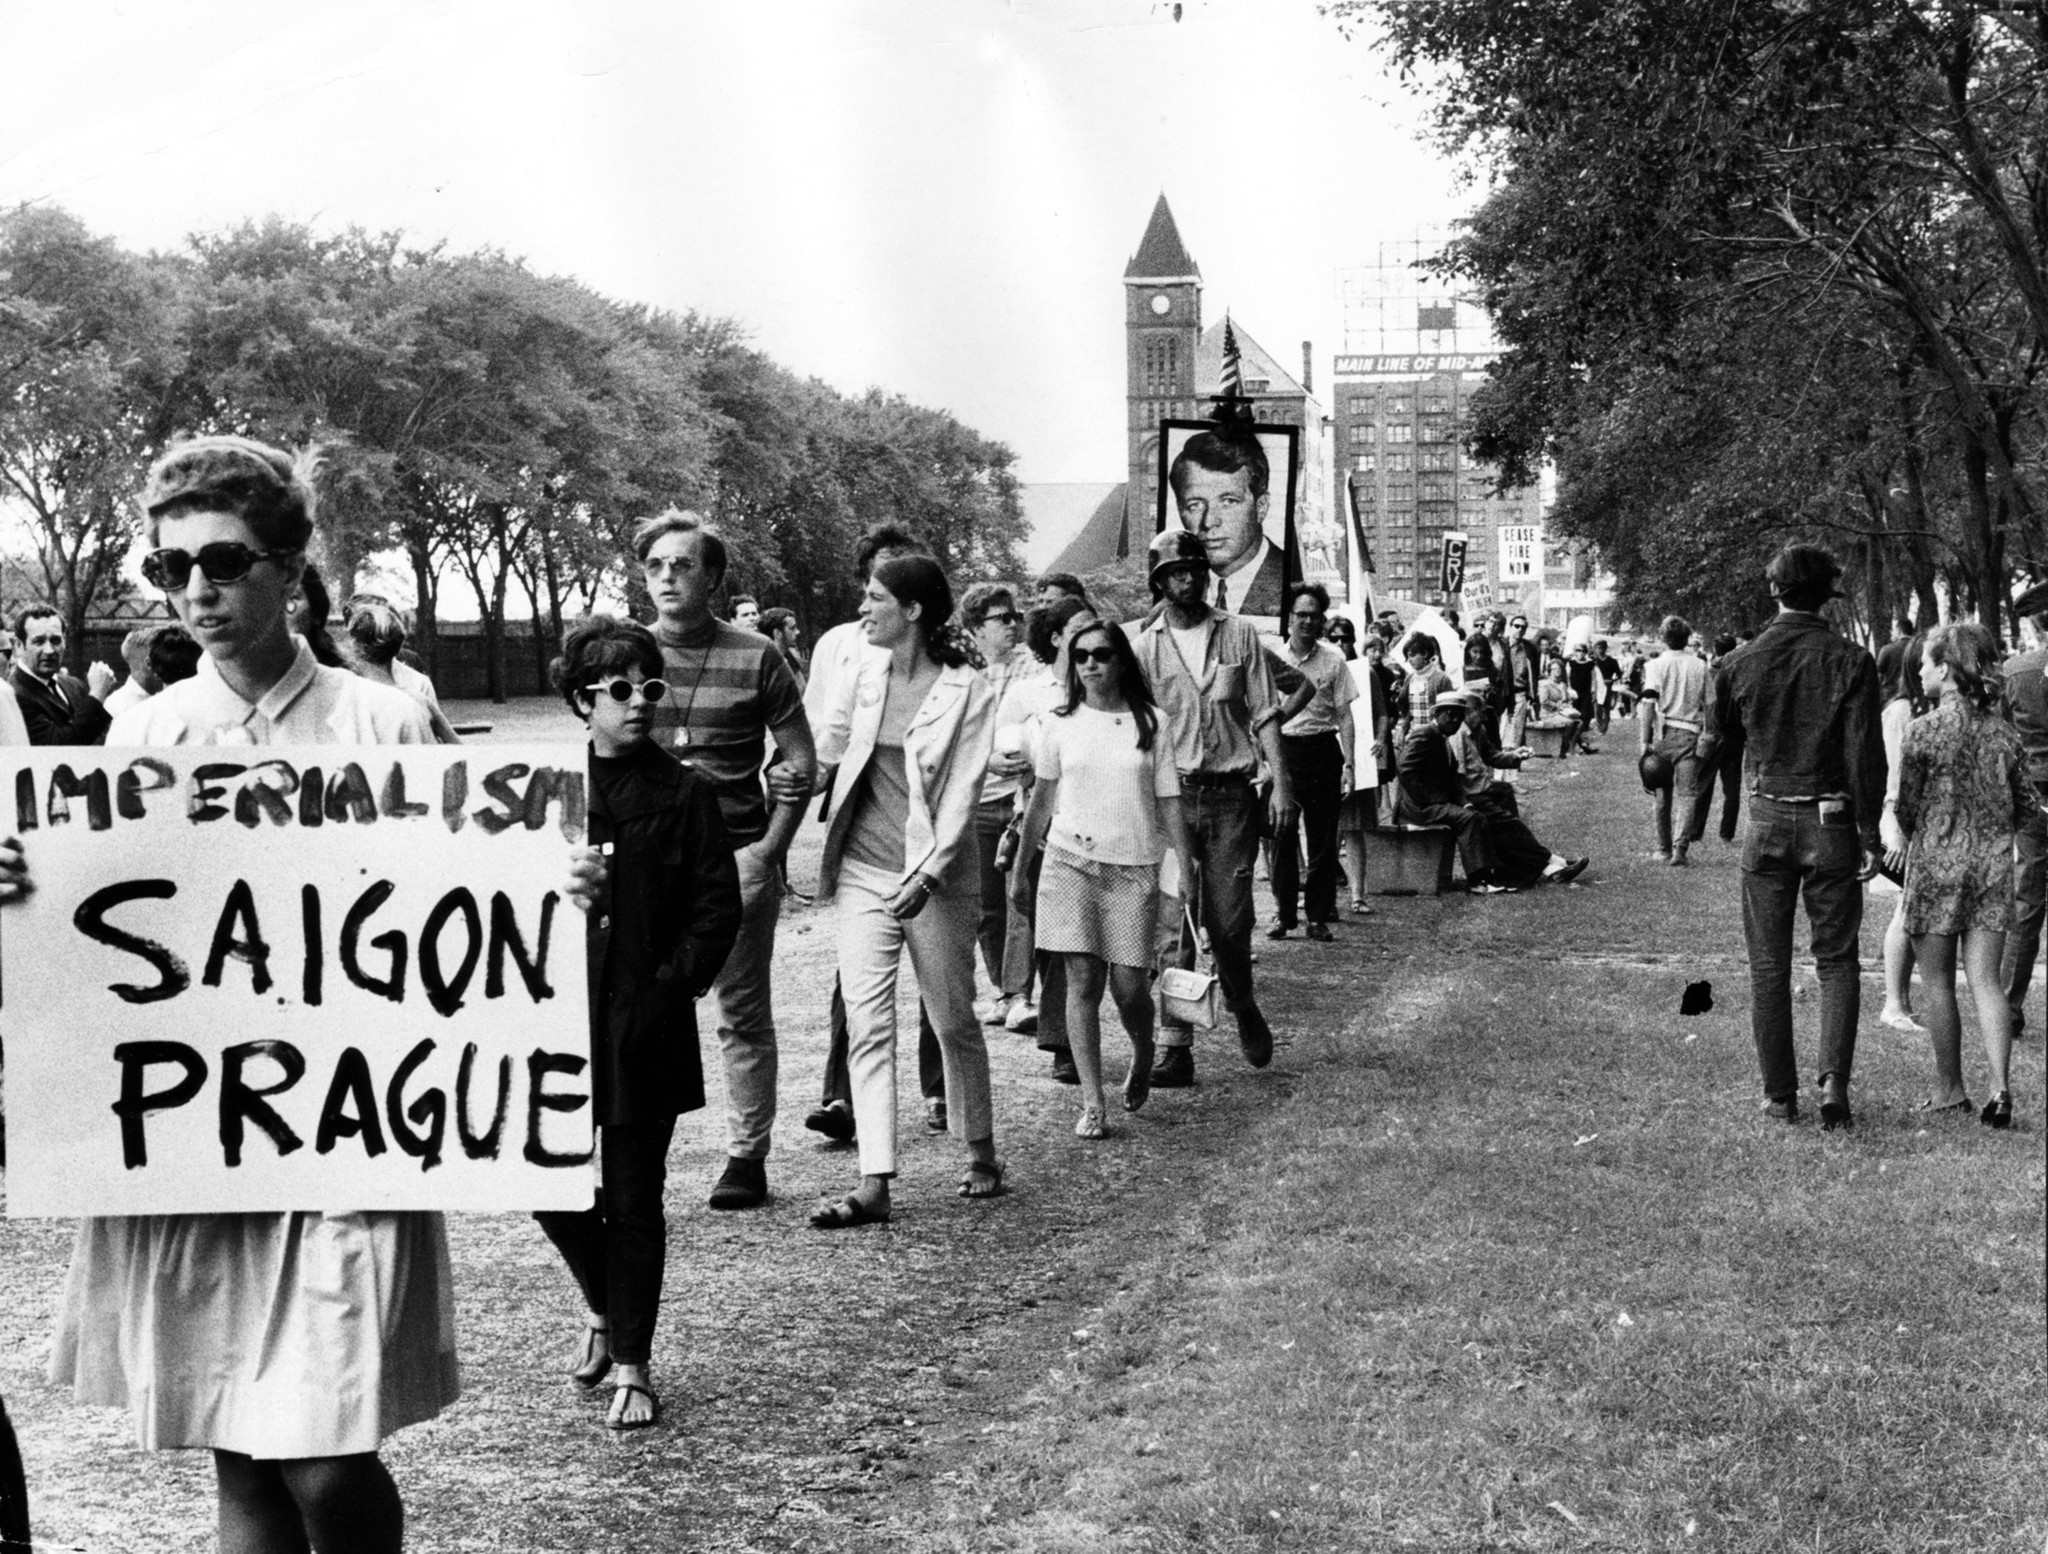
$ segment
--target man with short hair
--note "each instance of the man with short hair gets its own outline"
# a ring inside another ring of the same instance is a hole
[[[801,691],[805,686],[806,676],[804,661],[799,648],[800,631],[794,611],[784,607],[772,607],[761,613],[759,628],[775,645],[794,675]]]
[[[1266,455],[1253,432],[1230,427],[1194,433],[1173,460],[1168,477],[1182,528],[1202,542],[1216,586],[1213,606],[1217,611],[1252,616],[1276,617],[1281,613],[1285,558],[1263,531],[1269,500],[1270,466]]]
[[[1652,856],[1674,867],[1688,866],[1688,846],[1702,838],[1712,795],[1713,768],[1698,751],[1708,702],[1709,676],[1705,661],[1688,649],[1693,627],[1681,616],[1669,615],[1660,628],[1665,650],[1645,666],[1639,705],[1642,749],[1658,753],[1671,763],[1673,777],[1656,789],[1654,803],[1656,852]],[[1674,820],[1674,788],[1677,814]]]
[[[730,620],[733,625],[752,633],[761,634],[761,609],[757,599],[751,595],[742,594],[732,599]]]
[[[713,784],[738,867],[743,911],[739,936],[715,984],[727,1093],[728,1159],[708,1202],[711,1208],[726,1210],[756,1207],[768,1199],[765,1164],[775,1118],[778,1060],[771,991],[772,963],[786,853],[802,815],[803,799],[764,802],[761,778],[767,740],[772,737],[794,786],[807,794],[815,774],[815,748],[800,691],[780,653],[764,637],[715,619],[710,602],[727,569],[723,536],[696,514],[673,508],[639,526],[634,548],[657,613],[654,632],[662,648],[669,694],[653,706],[654,739]]]
[[[1190,529],[1167,528],[1152,541],[1150,582],[1166,606],[1132,643],[1156,702],[1181,780],[1182,801],[1198,878],[1182,884],[1197,891],[1224,1002],[1235,1016],[1242,1053],[1255,1069],[1271,1061],[1273,1035],[1255,1000],[1251,974],[1252,882],[1258,852],[1259,820],[1255,779],[1261,750],[1273,777],[1267,815],[1275,834],[1291,828],[1297,814],[1277,728],[1284,709],[1264,644],[1250,623],[1208,605],[1209,549]],[[1152,1084],[1166,1089],[1194,1083],[1191,1027],[1165,1022]],[[1180,964],[1194,965],[1195,938],[1183,928]]]
[[[1070,597],[1093,609],[1084,584],[1072,573],[1054,571],[1043,574],[1036,581],[1037,596],[1033,603],[1038,607],[1047,607],[1062,598]]]
[[[158,693],[163,686],[151,667],[151,648],[157,636],[163,631],[165,623],[159,622],[134,628],[124,638],[121,649],[122,656],[130,671],[126,680],[107,695],[103,704],[110,720],[126,709]]]
[[[1007,754],[992,749],[976,813],[975,830],[980,867],[981,909],[977,937],[986,973],[996,992],[977,1012],[985,1024],[1005,1022],[1009,1004],[1002,992],[1006,979],[1004,953],[1008,932],[1008,880],[997,862],[1002,840],[1011,823],[1030,759],[1014,750]],[[1020,646],[1022,617],[1009,584],[984,583],[971,586],[962,596],[959,613],[983,662],[982,675],[994,693],[993,722],[998,728],[1021,721],[1017,711],[1023,685],[1037,664]]]
[[[1296,583],[1288,589],[1287,634],[1282,650],[1288,664],[1306,680],[1308,701],[1281,725],[1280,744],[1299,813],[1296,824],[1274,834],[1270,875],[1279,918],[1267,937],[1282,940],[1295,928],[1299,904],[1309,940],[1328,942],[1334,938],[1330,925],[1336,919],[1337,831],[1342,802],[1352,786],[1349,753],[1353,747],[1352,704],[1358,693],[1344,656],[1324,639],[1329,603],[1328,591],[1317,583]],[[1301,849],[1305,839],[1308,857],[1305,890],[1301,878]]]
[[[1769,1114],[1788,1123],[1798,1118],[1799,1077],[1793,1043],[1791,980],[1795,913],[1803,898],[1821,990],[1820,1113],[1824,1129],[1850,1125],[1849,1088],[1860,1007],[1859,937],[1863,908],[1862,882],[1875,872],[1883,856],[1879,827],[1888,767],[1880,732],[1878,682],[1872,655],[1832,632],[1819,611],[1836,592],[1841,565],[1822,547],[1793,541],[1777,552],[1765,574],[1779,613],[1752,643],[1729,654],[1716,677],[1698,747],[1701,760],[1711,762],[1725,738],[1745,740],[1745,781],[1750,801],[1742,864],[1743,916],[1751,973],[1751,1022]]]
[[[1528,721],[1538,715],[1539,686],[1541,678],[1541,654],[1528,635],[1529,623],[1526,613],[1518,611],[1508,621],[1505,645],[1508,663],[1506,674],[1511,702],[1509,742],[1517,746],[1524,744]]]
[[[51,605],[31,604],[21,611],[15,624],[20,647],[10,680],[32,744],[52,746],[90,745],[102,742],[111,721],[102,700],[112,690],[117,676],[105,662],[93,661],[83,682],[63,670],[66,636],[63,619]]]

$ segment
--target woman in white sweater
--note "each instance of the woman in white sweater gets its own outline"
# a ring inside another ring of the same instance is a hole
[[[1179,781],[1154,703],[1126,635],[1118,625],[1088,619],[1069,638],[1065,702],[1041,726],[1026,836],[1046,849],[1036,894],[1038,948],[1062,955],[1067,972],[1067,1033],[1084,1100],[1075,1134],[1091,1140],[1105,1137],[1099,1009],[1106,982],[1133,1046],[1133,1062],[1124,1086],[1123,1106],[1133,1112],[1146,1101],[1153,1058],[1153,1009],[1148,978],[1154,952],[1159,865],[1169,844],[1179,860],[1182,880],[1192,879],[1188,841],[1179,804]]]

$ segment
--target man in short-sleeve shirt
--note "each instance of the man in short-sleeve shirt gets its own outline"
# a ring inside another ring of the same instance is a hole
[[[1164,595],[1165,607],[1132,644],[1161,712],[1181,782],[1182,807],[1190,835],[1204,920],[1225,1003],[1236,1017],[1242,1052],[1253,1067],[1266,1067],[1273,1047],[1270,1029],[1254,998],[1251,972],[1252,882],[1258,847],[1258,802],[1254,781],[1262,749],[1273,777],[1269,816],[1276,833],[1294,824],[1295,806],[1277,731],[1283,708],[1265,648],[1255,628],[1238,616],[1212,610],[1205,602],[1210,563],[1200,540],[1183,529],[1169,528],[1152,542],[1152,585]],[[1161,1024],[1159,1061],[1151,1082],[1164,1088],[1193,1084],[1192,1030],[1183,1024]],[[1193,966],[1195,942],[1183,929],[1180,963]]]
[[[782,865],[803,810],[802,798],[768,804],[760,779],[768,740],[772,737],[796,786],[807,794],[815,767],[814,745],[801,694],[784,658],[767,638],[715,619],[709,601],[725,574],[725,546],[716,531],[692,514],[672,510],[641,526],[635,546],[658,617],[654,628],[663,652],[668,694],[654,709],[654,740],[713,783],[738,866],[744,911],[739,936],[715,986],[720,1009],[718,1032],[727,1085],[728,1161],[708,1203],[715,1209],[753,1208],[767,1199],[765,1164],[774,1123],[778,1064],[771,992],[771,965],[783,887]]]
[[[1298,898],[1310,940],[1329,941],[1336,913],[1337,829],[1343,800],[1348,791],[1352,726],[1351,704],[1358,694],[1344,657],[1323,639],[1329,604],[1328,593],[1320,584],[1304,583],[1290,587],[1286,619],[1288,634],[1281,654],[1308,684],[1307,703],[1281,724],[1281,745],[1291,787],[1300,811],[1297,827],[1275,834],[1272,856],[1272,886],[1280,918],[1268,937],[1283,938],[1295,927]],[[1308,856],[1306,882],[1301,881],[1301,842],[1305,838]]]
[[[1660,627],[1666,650],[1646,665],[1641,696],[1642,748],[1658,752],[1671,762],[1674,776],[1655,792],[1656,857],[1675,866],[1687,866],[1689,845],[1703,837],[1712,794],[1712,771],[1696,752],[1704,721],[1709,679],[1707,664],[1687,648],[1693,629],[1681,616],[1667,616]],[[1676,790],[1678,818],[1674,825],[1674,786]]]

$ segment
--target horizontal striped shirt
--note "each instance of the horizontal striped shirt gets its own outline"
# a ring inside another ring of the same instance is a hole
[[[758,840],[767,830],[767,809],[761,778],[767,736],[804,724],[802,694],[785,660],[769,639],[714,619],[697,629],[682,633],[658,621],[654,629],[663,654],[669,694],[654,707],[653,741],[714,784],[729,841],[738,846]]]

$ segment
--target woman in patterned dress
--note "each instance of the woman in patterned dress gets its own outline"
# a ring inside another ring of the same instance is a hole
[[[2008,1127],[2011,1119],[2008,1065],[2012,1014],[2002,989],[1999,964],[2014,909],[2013,842],[2031,802],[2023,779],[2021,746],[2016,731],[1996,714],[1998,647],[1986,627],[1963,621],[1937,628],[1927,640],[1921,670],[1922,685],[1936,709],[1910,724],[1904,742],[1895,818],[1907,837],[1904,914],[1923,982],[1923,1018],[1931,1036],[1938,1088],[1928,1108],[1966,1113],[1971,1109],[1960,1068],[1960,1021],[1954,984],[1958,941],[1978,1013],[1994,1090],[1980,1117],[1990,1127]]]
[[[377,1452],[385,1434],[435,1415],[458,1395],[448,1251],[441,1215],[422,1212],[291,1212],[100,1217],[81,1222],[53,1345],[51,1377],[88,1403],[131,1409],[145,1449],[211,1448],[216,1462],[220,1545],[225,1554],[317,1550],[322,1554],[393,1554],[402,1547],[403,1503]],[[423,744],[433,741],[424,710],[404,693],[319,664],[287,619],[314,526],[310,473],[280,451],[243,438],[213,437],[176,444],[151,471],[144,495],[150,553],[144,568],[206,653],[196,674],[118,716],[108,733],[110,745]],[[19,842],[0,842],[0,899],[16,899],[31,883]]]

